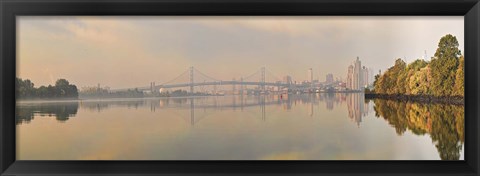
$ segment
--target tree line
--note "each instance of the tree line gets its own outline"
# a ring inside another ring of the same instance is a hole
[[[16,78],[16,92],[17,98],[22,99],[41,99],[64,98],[78,98],[78,90],[76,85],[71,84],[65,79],[58,79],[54,86],[50,85],[46,86],[41,86],[37,88],[34,87],[34,83],[27,79],[23,80],[20,78]]]
[[[458,47],[459,44],[455,36],[449,34],[442,37],[438,43],[438,47],[430,62],[420,59],[418,59],[408,65],[401,59],[397,59],[394,65],[386,70],[383,74],[379,74],[375,76],[373,93],[378,94],[387,94],[391,95],[395,94],[406,95],[422,95],[440,97],[464,97],[464,57]]]

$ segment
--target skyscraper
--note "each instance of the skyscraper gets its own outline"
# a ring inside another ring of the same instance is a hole
[[[310,79],[306,81],[310,83],[310,91],[313,91],[314,84],[313,83],[313,72],[312,68],[309,68],[308,73],[308,79]]]
[[[292,80],[291,76],[288,75],[283,77],[283,82],[287,84],[292,84]]]
[[[312,68],[309,68],[307,74],[307,82],[308,82],[312,83],[313,81],[313,72]]]
[[[347,88],[351,90],[362,90],[365,85],[365,82],[369,80],[367,78],[366,80],[364,75],[365,75],[368,69],[362,68],[361,63],[362,62],[358,59],[360,58],[358,56],[357,59],[348,67],[347,78]]]
[[[333,74],[329,73],[331,74],[327,74],[326,77],[326,83],[329,84],[333,83],[334,81]]]
[[[369,69],[364,66],[363,67],[362,69],[363,81],[361,85],[363,87],[367,87],[369,82]]]
[[[346,87],[346,88],[351,89],[353,89],[353,69],[354,69],[352,65],[349,65],[347,74]]]
[[[361,90],[361,89],[363,82],[363,74],[361,64],[361,60],[360,62],[359,57],[357,57],[357,58],[354,62],[353,79],[353,85],[352,89],[355,90]]]

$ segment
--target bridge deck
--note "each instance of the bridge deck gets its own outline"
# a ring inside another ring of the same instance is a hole
[[[266,83],[260,82],[252,82],[232,81],[215,81],[213,82],[205,82],[193,83],[193,87],[199,86],[218,85],[254,85],[263,86],[261,85],[270,86],[274,86],[287,87],[291,85],[289,84],[284,83],[280,83],[264,82]],[[154,89],[169,88],[185,87],[189,87],[192,85],[189,83],[181,83],[179,84],[156,85]],[[152,88],[150,87],[135,87],[137,88],[123,89],[118,89],[112,90],[110,91],[116,92],[137,89],[140,91],[149,90]]]

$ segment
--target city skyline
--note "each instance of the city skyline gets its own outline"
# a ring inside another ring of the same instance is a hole
[[[152,82],[160,82],[169,80],[191,66],[197,67],[208,75],[214,75],[224,80],[239,79],[265,66],[280,78],[288,75],[292,81],[308,81],[305,71],[312,67],[312,79],[323,82],[327,74],[333,74],[334,78],[345,79],[347,67],[355,57],[360,56],[363,65],[374,68],[374,74],[391,66],[397,58],[405,59],[409,62],[423,57],[426,50],[428,58],[432,56],[441,36],[450,33],[457,37],[463,52],[463,17],[458,17],[19,17],[17,76],[34,81],[36,86],[54,84],[55,79],[64,78],[81,87],[100,84],[115,88],[146,86]]]

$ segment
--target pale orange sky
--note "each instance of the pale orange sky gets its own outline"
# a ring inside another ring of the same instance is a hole
[[[448,33],[456,36],[459,41],[462,52],[464,47],[464,24],[462,16],[454,17],[248,17],[119,17],[31,17],[17,17],[17,75],[22,78],[32,80],[36,86],[54,84],[56,79],[65,78],[79,87],[97,85],[97,83],[114,88],[121,88],[147,86],[153,81],[159,83],[171,80],[192,66],[206,74],[215,78],[225,80],[247,76],[264,66],[279,78],[289,74],[297,81],[306,80],[308,68],[313,68],[314,78],[324,82],[326,74],[330,73],[339,78],[345,78],[348,66],[358,55],[364,65],[377,71],[392,66],[396,58],[405,58],[409,62],[422,57],[426,49],[428,58],[433,56],[440,38]]]

